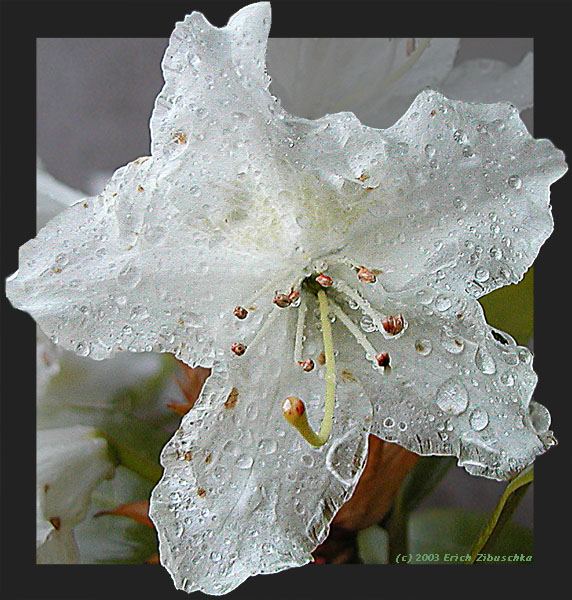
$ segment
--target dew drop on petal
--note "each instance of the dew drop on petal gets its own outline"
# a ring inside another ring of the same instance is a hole
[[[253,463],[253,458],[250,456],[246,454],[242,454],[237,458],[236,462],[236,466],[240,469],[249,469],[252,467]]]
[[[453,377],[442,384],[437,393],[435,401],[438,407],[446,414],[454,416],[462,414],[467,408],[469,399],[467,390],[461,382]]]
[[[435,307],[438,311],[443,312],[447,310],[451,307],[452,304],[451,300],[447,297],[443,295],[439,295],[435,300]]]
[[[79,355],[85,357],[89,355],[90,353],[90,349],[89,345],[85,342],[78,342],[75,348],[75,352]]]
[[[258,445],[259,449],[266,454],[272,454],[276,451],[277,447],[277,442],[271,439],[265,438],[260,441]]]
[[[432,350],[432,344],[430,340],[426,339],[420,339],[415,341],[415,348],[418,353],[422,356],[426,356],[430,354]]]
[[[486,428],[489,422],[489,417],[487,412],[483,409],[477,408],[470,414],[469,421],[470,425],[474,431],[481,431]]]
[[[478,268],[475,272],[475,280],[479,282],[484,282],[488,280],[490,276],[489,271],[485,268],[480,267],[482,268]]]
[[[490,353],[483,347],[479,347],[476,352],[475,357],[475,363],[478,369],[482,372],[486,374],[494,374],[496,371],[496,365],[494,359]]]
[[[516,175],[512,175],[508,178],[507,182],[510,188],[517,189],[517,190],[521,188],[522,186],[522,181],[520,177]]]
[[[464,350],[465,344],[463,339],[455,336],[446,330],[442,330],[441,335],[441,342],[443,346],[446,351],[452,354],[460,354]]]

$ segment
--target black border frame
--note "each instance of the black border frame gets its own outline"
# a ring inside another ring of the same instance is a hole
[[[532,577],[547,584],[547,574],[539,575],[538,570],[566,573],[567,551],[558,539],[565,540],[569,499],[561,484],[570,467],[570,403],[563,374],[568,365],[566,346],[561,352],[559,339],[566,338],[567,295],[560,271],[568,272],[566,229],[570,222],[570,208],[565,199],[571,188],[570,173],[551,191],[557,230],[541,252],[536,271],[535,366],[541,377],[535,397],[549,406],[561,446],[537,461],[535,493],[535,561],[530,565],[476,565],[468,570],[453,566],[416,567],[406,575],[407,566],[311,566],[249,580],[232,593],[232,597],[314,598],[318,596],[376,598],[389,593],[435,590],[445,594],[475,589],[485,594],[502,585],[516,593],[520,584],[529,588]],[[1,96],[2,150],[1,155],[2,279],[17,269],[17,247],[35,235],[35,65],[37,37],[168,37],[175,22],[193,10],[201,10],[214,24],[223,25],[234,11],[249,2],[232,2],[164,0],[69,1],[49,2],[14,0],[2,2],[1,47],[2,92]],[[563,87],[569,83],[566,64],[572,54],[568,45],[570,19],[567,2],[397,2],[310,2],[273,0],[273,37],[375,37],[380,36],[535,37],[535,137],[547,137],[567,153],[572,152],[571,117],[568,94]],[[4,598],[122,598],[126,594],[139,598],[160,594],[162,598],[185,597],[173,588],[166,570],[145,566],[43,566],[35,564],[34,484],[35,444],[35,371],[29,368],[35,364],[34,323],[26,314],[12,309],[3,297],[2,328],[2,381],[0,457],[2,467],[0,556],[1,562],[0,585]],[[483,581],[494,576],[494,589]]]

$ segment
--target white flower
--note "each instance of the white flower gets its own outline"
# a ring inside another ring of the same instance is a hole
[[[81,522],[86,516],[94,489],[104,480],[113,476],[114,468],[108,454],[106,441],[97,435],[96,429],[78,426],[38,431],[37,437],[37,563],[78,563],[79,553],[72,529]]]
[[[420,90],[427,86],[440,91],[449,97],[469,101],[492,102],[508,99],[522,110],[533,105],[533,57],[529,52],[518,65],[512,67],[500,61],[488,59],[472,59],[453,66],[459,46],[459,38],[437,38],[431,39],[409,38],[307,38],[303,39],[271,38],[268,45],[268,65],[273,78],[271,87],[288,112],[308,118],[317,118],[329,113],[350,110],[365,124],[374,127],[388,127],[400,117]]]
[[[423,454],[452,454],[471,473],[499,479],[510,478],[553,443],[547,410],[530,402],[536,380],[528,350],[486,325],[477,297],[522,278],[552,229],[548,187],[566,171],[563,156],[549,141],[532,139],[511,104],[469,105],[430,91],[421,93],[404,116],[387,131],[365,128],[351,112],[311,121],[290,116],[269,93],[264,59],[270,20],[267,2],[244,7],[220,30],[195,12],[176,26],[162,65],[166,81],[151,118],[152,155],[119,168],[101,195],[81,202],[58,216],[21,250],[19,271],[7,284],[12,303],[31,313],[48,335],[81,355],[101,360],[124,350],[170,352],[191,366],[199,364],[213,369],[200,398],[162,454],[165,475],[153,493],[151,515],[159,531],[161,558],[179,588],[221,594],[234,588],[248,577],[310,562],[312,550],[325,538],[332,516],[353,491],[364,465],[369,432]],[[323,413],[326,389],[325,417],[318,433],[303,419],[307,413],[314,426]]]

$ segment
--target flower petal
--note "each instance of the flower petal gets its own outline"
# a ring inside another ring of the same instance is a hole
[[[486,59],[467,60],[455,67],[440,87],[444,94],[451,98],[468,101],[490,103],[502,101],[509,101],[518,107],[521,111],[533,105],[533,55],[529,52],[517,66],[511,66],[501,61]]]
[[[531,401],[537,378],[532,367],[532,355],[528,349],[517,346],[510,336],[487,325],[481,306],[477,301],[465,295],[424,289],[383,295],[378,289],[364,292],[373,307],[387,315],[402,314],[407,324],[404,332],[389,339],[375,331],[366,335],[376,350],[389,352],[391,368],[382,375],[363,360],[363,349],[342,341],[343,347],[354,348],[353,373],[366,389],[374,405],[373,434],[420,454],[435,455],[455,455],[468,472],[499,480],[511,478],[554,444],[548,412],[544,407]],[[346,308],[346,312],[359,320],[360,313]]]
[[[319,38],[291,39],[273,38],[269,40],[268,57],[268,69],[273,78],[272,88],[286,110],[293,114],[312,119],[321,117],[325,114],[352,110],[367,126],[382,127],[391,125],[409,106],[411,97],[427,86],[435,87],[447,76],[452,66],[458,47],[459,39],[434,38],[425,46],[426,40],[411,38],[375,38],[367,39]],[[388,111],[387,107],[395,99],[399,99],[397,110]],[[422,44],[419,55],[413,53]]]
[[[36,564],[78,564],[80,555],[78,545],[75,539],[73,530],[68,528],[63,528],[58,531],[52,528],[44,541],[36,548]]]
[[[39,546],[49,539],[54,532],[69,531],[86,517],[94,489],[105,479],[111,478],[115,469],[108,455],[107,442],[98,436],[93,428],[78,426],[72,427],[37,431],[37,542]]]
[[[7,281],[8,294],[15,306],[31,313],[45,332],[62,346],[84,356],[102,360],[121,350],[173,352],[187,364],[213,361],[212,339],[204,332],[205,323],[212,332],[220,314],[232,314],[233,308],[269,282],[268,277],[277,279],[277,288],[282,284],[275,270],[277,260],[270,261],[265,253],[253,254],[244,240],[215,228],[189,223],[176,207],[172,189],[160,185],[161,169],[153,159],[136,161],[118,171],[100,197],[84,200],[57,216],[31,241],[22,247],[20,253],[20,270]]]
[[[244,356],[235,358],[227,369],[217,363],[196,404],[185,417],[180,428],[164,450],[161,458],[166,472],[152,494],[150,515],[158,530],[162,564],[168,569],[179,589],[219,594],[230,591],[251,575],[270,573],[311,561],[310,552],[326,537],[329,523],[340,506],[351,494],[361,473],[367,452],[367,435],[364,428],[372,410],[358,384],[348,384],[338,390],[335,423],[331,440],[320,449],[313,449],[282,417],[282,403],[287,396],[296,395],[305,400],[310,420],[314,422],[321,417],[325,382],[317,372],[304,373],[293,359],[296,308],[282,309],[275,324]]]
[[[348,155],[358,156],[375,189],[370,192],[369,218],[343,252],[358,263],[384,270],[379,279],[388,290],[396,290],[424,285],[447,287],[478,297],[502,286],[519,281],[536,257],[541,246],[553,230],[553,223],[549,203],[549,186],[567,171],[563,154],[547,140],[533,140],[519,117],[517,109],[508,104],[477,105],[450,100],[438,93],[429,91],[420,94],[406,114],[391,128],[383,132],[366,131],[349,133],[345,150]]]
[[[39,229],[45,225],[51,218],[83,197],[82,193],[65,185],[57,180],[44,170],[40,160],[38,158],[38,166],[36,176],[36,187],[37,193],[36,200],[37,228]]]
[[[268,92],[263,58],[269,25],[269,5],[262,3],[240,10],[222,30],[210,25],[196,12],[177,27],[164,61],[166,82],[152,119],[154,157],[139,159],[118,170],[101,195],[80,202],[51,221],[34,240],[21,247],[20,271],[7,281],[7,292],[15,306],[31,313],[46,333],[64,347],[100,360],[123,350],[172,352],[187,364],[212,365],[218,319],[271,283],[277,290],[294,282],[280,279],[281,272],[296,253],[293,237],[299,228],[275,188],[280,177],[266,123],[271,118],[275,103]],[[239,96],[246,113],[233,113],[227,109]],[[196,82],[188,52],[199,60]],[[177,101],[165,108],[175,85]],[[219,99],[222,105],[209,115],[207,110]]]

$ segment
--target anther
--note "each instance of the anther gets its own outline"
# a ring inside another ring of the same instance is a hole
[[[376,362],[379,367],[389,367],[390,365],[390,358],[389,353],[385,352],[381,352],[377,354],[376,353],[375,358]]]
[[[388,334],[392,335],[396,335],[403,331],[404,327],[404,320],[402,314],[397,315],[385,317],[382,321],[383,328]]]
[[[276,293],[273,300],[273,303],[280,308],[285,308],[291,305],[292,301],[290,298],[289,294],[280,293]]]
[[[288,298],[292,304],[297,302],[297,301],[300,297],[300,292],[296,290],[292,289],[288,295]]]
[[[321,273],[316,276],[315,280],[320,286],[325,287],[331,287],[333,284],[333,279],[329,276],[325,274]]]
[[[233,311],[233,315],[237,318],[242,320],[246,318],[248,314],[248,312],[244,307],[240,306],[236,306]]]
[[[298,365],[300,365],[305,372],[309,372],[313,370],[315,365],[313,360],[311,359],[308,359],[304,360],[298,361]]]
[[[370,270],[363,266],[358,268],[357,275],[358,279],[362,282],[372,284],[376,282],[377,278],[375,274]]]
[[[244,344],[238,342],[234,342],[231,346],[231,351],[238,356],[242,356],[245,352],[247,348]]]

